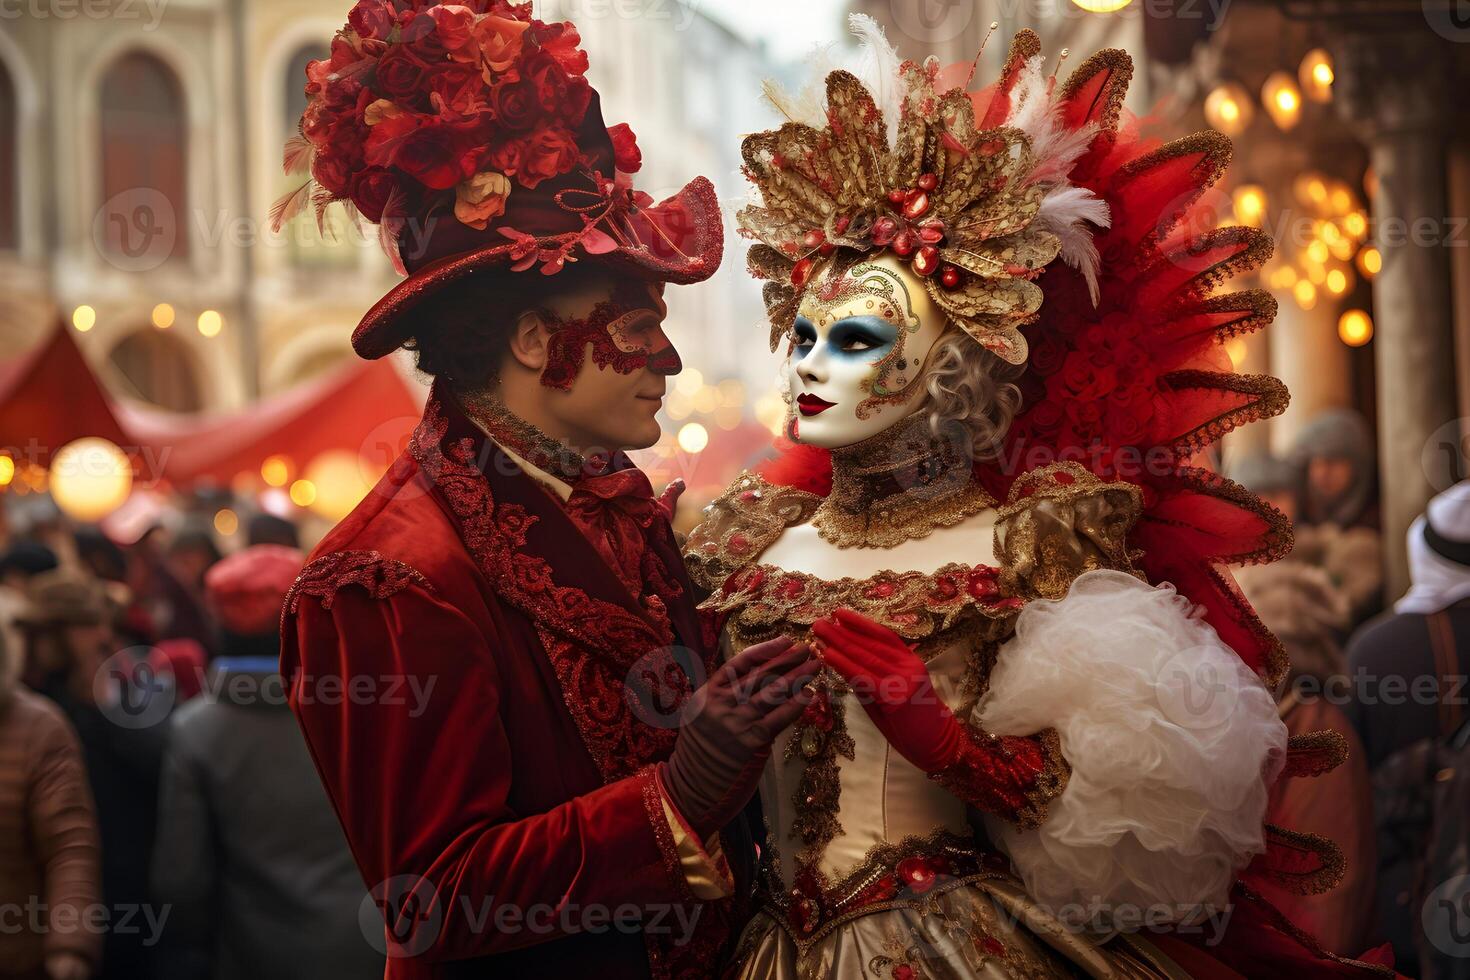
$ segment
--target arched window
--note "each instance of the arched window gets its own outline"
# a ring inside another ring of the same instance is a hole
[[[195,360],[186,343],[171,333],[150,327],[142,327],[122,339],[112,350],[109,358],[135,396],[160,407],[181,412],[197,412],[203,407]]]
[[[15,250],[19,242],[18,226],[18,155],[19,151],[18,130],[18,109],[14,83],[5,65],[0,62],[0,250]]]
[[[101,200],[108,203],[104,242],[111,253],[133,259],[144,253],[157,258],[182,258],[188,255],[186,176],[186,118],[182,88],[173,71],[155,56],[140,51],[121,56],[102,77],[100,93]]]
[[[322,219],[328,233],[324,236],[318,229],[314,207],[309,206],[283,230],[293,264],[310,268],[323,267],[340,267],[352,264],[354,260],[354,230],[338,205],[330,208]],[[307,63],[330,56],[329,43],[325,42],[305,44],[298,48],[287,62],[284,90],[281,142],[297,135],[299,121],[307,103],[305,91]],[[305,175],[293,174],[282,180],[279,193],[286,193],[299,185]]]

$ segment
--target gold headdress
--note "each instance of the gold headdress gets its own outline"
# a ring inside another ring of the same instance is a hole
[[[743,145],[745,171],[761,199],[737,214],[741,234],[759,240],[748,255],[750,273],[764,280],[773,351],[793,321],[802,294],[818,264],[888,250],[908,263],[939,307],[982,346],[1011,364],[1024,363],[1028,348],[1018,328],[1035,317],[1043,298],[1034,278],[1058,256],[1082,268],[1091,283],[1097,255],[1084,222],[1107,226],[1107,207],[1088,191],[1068,185],[1067,173],[1097,132],[1095,124],[1067,130],[1051,98],[1052,80],[1043,77],[1037,36],[1027,30],[1015,37],[1002,81],[982,113],[967,88],[968,77],[948,79],[935,60],[898,64],[897,77],[875,78],[867,85],[847,70],[833,70],[826,78],[826,106],[802,110],[778,94],[771,99],[791,119],[778,129],[748,136]],[[876,54],[869,60],[880,67],[899,63],[875,22],[863,15],[851,16],[852,28]],[[874,92],[884,93],[891,104],[881,109]]]

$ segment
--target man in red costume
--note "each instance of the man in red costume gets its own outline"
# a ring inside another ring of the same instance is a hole
[[[287,167],[309,166],[312,179],[277,206],[280,221],[307,202],[347,201],[379,228],[408,278],[372,308],[352,337],[357,353],[373,359],[407,345],[436,382],[411,444],[365,501],[322,541],[286,600],[281,667],[296,716],[384,923],[389,978],[488,976],[702,977],[741,923],[753,849],[739,812],[751,798],[773,738],[801,712],[815,664],[808,650],[781,640],[751,648],[718,669],[669,525],[672,494],[659,498],[622,452],[656,442],[658,404],[680,361],[663,330],[663,284],[701,282],[719,265],[723,234],[712,186],[700,177],[659,206],[631,188],[640,153],[627,126],[605,127],[574,26],[533,20],[529,5],[483,0],[464,6],[404,0],[360,0],[325,60],[310,64],[301,138],[287,147]]]

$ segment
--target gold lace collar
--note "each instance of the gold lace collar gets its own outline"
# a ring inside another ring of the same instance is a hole
[[[957,424],[937,435],[931,430],[927,412],[918,412],[867,440],[832,451],[833,488],[814,513],[811,522],[823,539],[841,548],[891,548],[910,540],[926,537],[939,527],[952,526],[995,505],[995,501],[972,479],[973,459],[966,430]]]

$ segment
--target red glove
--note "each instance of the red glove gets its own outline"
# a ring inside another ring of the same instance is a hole
[[[819,657],[846,680],[874,723],[892,746],[915,766],[934,777],[964,801],[984,811],[1030,823],[1039,816],[1037,795],[1050,796],[1061,790],[1056,767],[1062,765],[1059,754],[1049,768],[1047,749],[1039,736],[999,737],[962,724],[937,695],[926,666],[906,643],[891,630],[851,610],[839,609],[829,618],[813,623],[812,632],[820,642]]]

